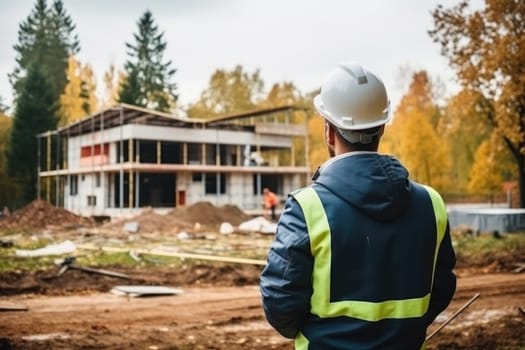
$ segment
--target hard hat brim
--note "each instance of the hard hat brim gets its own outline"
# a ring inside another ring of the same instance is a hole
[[[389,122],[391,118],[390,107],[390,102],[388,102],[387,108],[386,108],[382,117],[378,118],[373,122],[367,123],[361,123],[354,125],[347,123],[343,123],[339,121],[344,119],[341,117],[337,117],[333,115],[328,111],[326,109],[321,97],[321,94],[319,94],[314,97],[313,102],[314,106],[319,114],[326,119],[337,128],[345,130],[360,130],[367,129],[383,125]],[[351,120],[352,120],[351,116],[344,116]]]

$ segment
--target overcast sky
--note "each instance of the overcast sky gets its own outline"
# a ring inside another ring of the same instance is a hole
[[[408,66],[414,69],[426,69],[432,77],[439,77],[449,84],[448,91],[454,90],[453,73],[440,53],[439,45],[433,43],[427,32],[433,25],[431,12],[439,2],[449,8],[460,0],[370,0],[360,1],[318,0],[150,0],[146,1],[132,0],[63,0],[65,7],[75,24],[81,47],[78,57],[82,63],[90,63],[101,86],[101,78],[112,62],[120,70],[126,58],[125,42],[133,42],[133,35],[137,30],[137,21],[147,9],[151,11],[168,44],[165,57],[172,60],[176,69],[175,80],[178,85],[179,100],[184,105],[197,100],[201,92],[207,87],[211,75],[217,68],[231,70],[239,63],[249,73],[259,68],[267,89],[275,82],[292,81],[304,94],[318,88],[329,71],[340,61],[356,60],[377,71],[383,78],[390,92],[394,107],[406,87],[406,80],[399,80],[400,67]],[[15,67],[15,52],[12,46],[17,43],[18,24],[26,19],[34,5],[35,0],[0,0],[0,94],[8,105],[12,105],[12,94],[7,75]]]

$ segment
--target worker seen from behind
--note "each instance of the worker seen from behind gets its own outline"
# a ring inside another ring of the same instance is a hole
[[[378,147],[386,123],[391,119],[389,98],[383,82],[377,74],[356,62],[347,62],[338,66],[331,72],[314,101],[315,107],[325,121],[325,141],[331,158],[316,171],[311,185],[293,192],[288,198],[278,223],[276,236],[268,254],[267,263],[261,275],[260,283],[264,312],[269,323],[284,337],[295,339],[295,349],[400,349],[404,350],[424,348],[427,327],[450,303],[456,288],[455,255],[452,247],[446,208],[440,195],[430,187],[411,180],[405,167],[394,157],[377,153]]]
[[[268,217],[268,213],[269,213],[272,221],[276,220],[276,208],[279,202],[279,200],[275,193],[268,189],[269,188],[264,188],[263,191],[263,205],[265,213],[265,217]]]

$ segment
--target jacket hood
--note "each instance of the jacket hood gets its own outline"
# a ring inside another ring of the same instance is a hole
[[[357,153],[335,158],[325,163],[314,177],[314,182],[325,187],[338,197],[360,209],[375,220],[388,221],[395,219],[405,211],[409,203],[411,184],[408,178],[408,172],[396,158],[371,152],[369,153]]]

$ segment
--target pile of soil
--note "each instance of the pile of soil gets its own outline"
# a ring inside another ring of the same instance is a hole
[[[105,224],[102,228],[113,230],[118,230],[123,229],[125,222],[137,222],[139,226],[139,231],[152,233],[156,232],[170,234],[175,234],[182,231],[195,232],[210,230],[217,230],[222,222],[227,222],[234,226],[237,226],[251,217],[234,205],[225,205],[218,208],[209,202],[198,202],[192,205],[184,207],[176,208],[167,214],[163,215],[156,213],[150,208],[146,208],[138,215],[130,219],[113,222]]]
[[[94,224],[91,219],[77,215],[65,209],[56,207],[44,200],[35,200],[24,207],[14,212],[10,215],[0,220],[0,229],[43,229],[51,227],[67,228],[90,227]]]
[[[192,224],[198,223],[205,226],[217,226],[224,222],[228,222],[234,226],[237,226],[244,221],[248,220],[250,217],[234,205],[225,205],[221,207],[217,207],[209,202],[198,202],[190,206],[179,208],[177,208],[168,215],[173,218],[179,219]]]

